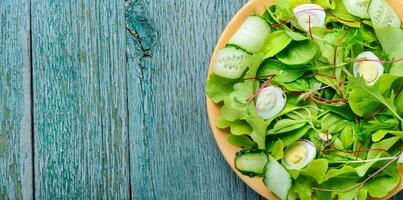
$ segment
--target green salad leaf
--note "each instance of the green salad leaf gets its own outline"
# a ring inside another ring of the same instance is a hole
[[[390,192],[398,185],[400,180],[400,176],[397,172],[396,167],[392,166],[390,167],[389,167],[384,171],[373,179],[369,181],[365,184],[365,188],[366,188],[370,196],[376,198],[381,198],[385,196]]]
[[[233,87],[239,80],[230,79],[224,78],[214,74],[212,74],[209,78],[206,85],[206,92],[208,96],[214,103],[218,103],[223,101],[226,97],[228,97],[231,92],[233,91]]]
[[[257,147],[257,144],[251,140],[248,136],[244,135],[234,135],[230,134],[227,139],[230,144],[236,146],[251,149],[249,148],[253,148]]]
[[[306,64],[310,62],[315,56],[317,52],[317,47],[314,42],[313,42],[309,40],[303,40],[305,41],[295,42],[290,43],[290,47],[282,51],[276,55],[277,59],[278,59],[282,62],[288,65],[297,65]]]
[[[271,34],[267,40],[265,44],[264,51],[264,58],[268,58],[272,57],[281,51],[290,44],[292,40],[288,34],[283,30],[279,30],[272,33]]]

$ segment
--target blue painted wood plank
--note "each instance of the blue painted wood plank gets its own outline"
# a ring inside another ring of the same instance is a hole
[[[32,183],[32,164],[31,115],[30,66],[29,31],[30,27],[29,20],[29,0],[2,0],[0,4],[0,199],[32,199],[33,184]]]
[[[33,33],[32,37],[34,100],[35,194],[37,199],[129,199],[129,180],[127,108],[125,49],[125,13],[124,0],[88,0],[72,1],[32,0],[32,25]]]
[[[226,24],[235,13],[247,0],[239,0],[227,1],[223,0],[201,1],[175,0],[159,1],[134,1],[127,5],[126,16],[127,23],[128,67],[129,123],[131,171],[131,181],[135,199],[258,199],[258,195],[252,191],[240,181],[223,159],[213,138],[207,120],[205,104],[204,85],[209,59],[218,38]]]

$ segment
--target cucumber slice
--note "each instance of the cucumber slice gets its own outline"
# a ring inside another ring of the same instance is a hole
[[[236,154],[235,162],[235,166],[238,171],[245,175],[252,177],[256,176],[260,176],[264,174],[265,167],[268,161],[267,156],[263,151],[255,149],[251,149],[249,150],[245,150],[241,151]]]
[[[385,27],[389,26],[399,28],[401,24],[400,18],[398,16],[391,7],[386,1],[387,0],[372,0],[369,6],[369,8],[368,12],[371,19],[374,25],[381,27]]]
[[[217,55],[214,68],[214,73],[219,76],[227,78],[234,79],[241,77],[241,76],[246,69],[250,66],[250,55],[243,51],[239,49],[237,49],[233,47],[229,47],[221,49],[220,49],[217,54]]]
[[[290,188],[291,188],[292,182],[290,174],[286,171],[282,165],[276,161],[273,157],[269,155],[269,161],[267,165],[266,166],[266,173],[265,173],[263,181],[266,186],[275,194],[281,199],[283,200],[287,199]]]
[[[347,10],[350,14],[361,18],[365,18],[366,19],[370,17],[368,13],[368,8],[370,1],[371,0],[343,0],[344,5]]]
[[[256,53],[260,52],[263,48],[266,41],[271,31],[269,24],[265,20],[260,17],[256,16],[249,16],[245,21],[240,27],[230,40],[228,44],[236,45],[247,51],[251,53]]]

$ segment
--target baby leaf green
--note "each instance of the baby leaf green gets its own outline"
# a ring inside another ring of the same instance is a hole
[[[286,32],[287,31],[281,30],[271,33],[265,44],[263,52],[265,53],[264,58],[268,58],[272,57],[284,49],[291,41],[291,39]]]
[[[315,56],[317,52],[317,47],[313,41],[307,40],[298,42],[294,42],[290,44],[289,48],[286,49],[277,54],[276,57],[282,62],[288,65],[297,65],[309,63]]]

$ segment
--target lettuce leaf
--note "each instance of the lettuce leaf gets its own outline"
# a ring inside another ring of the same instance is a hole
[[[223,101],[233,90],[233,88],[234,84],[238,82],[239,80],[234,79],[230,79],[224,78],[214,74],[211,74],[206,84],[206,92],[208,97],[215,103],[219,103]]]
[[[367,189],[370,196],[376,198],[381,198],[385,196],[390,192],[398,185],[400,180],[400,176],[396,169],[396,168],[397,167],[392,165],[379,174],[377,176],[370,180],[365,184],[365,188]]]

